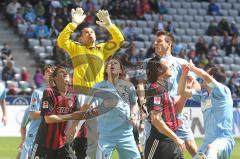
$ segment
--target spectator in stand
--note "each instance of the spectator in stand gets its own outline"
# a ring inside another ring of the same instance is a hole
[[[35,37],[35,33],[34,29],[30,24],[29,27],[28,27],[26,32],[24,36],[26,40],[30,38],[34,38]]]
[[[199,64],[199,56],[196,55],[196,51],[195,48],[191,48],[190,51],[189,50],[187,57],[188,55],[188,61],[191,60],[197,65]]]
[[[159,14],[167,14],[168,13],[168,9],[165,4],[165,2],[166,1],[162,0],[157,2],[158,6],[158,10]]]
[[[120,0],[116,0],[114,4],[113,2],[113,7],[111,11],[110,11],[113,16],[113,17],[118,18],[122,18],[122,14],[121,9],[122,11],[121,6],[121,1]]]
[[[18,95],[19,90],[15,84],[11,83],[8,85],[8,90],[7,95]]]
[[[7,61],[12,60],[13,60],[13,56],[11,52],[11,50],[8,44],[9,43],[5,43],[4,42],[3,47],[1,50],[1,59],[4,60],[9,60]]]
[[[44,78],[41,68],[37,68],[37,70],[36,71],[33,80],[34,78],[34,82],[37,88],[40,88],[42,86],[44,79]]]
[[[154,28],[153,32],[154,31],[153,33],[156,33],[158,31],[164,31],[165,29],[165,27],[163,21],[163,15],[159,15],[159,21],[156,22]]]
[[[223,33],[223,37],[222,37],[220,45],[221,47],[221,49],[225,50],[225,51],[228,56],[231,52],[231,41],[229,35],[227,31],[224,31]]]
[[[237,91],[237,87],[239,86],[239,83],[237,83],[237,73],[234,72],[230,78],[227,85],[230,90],[233,97],[237,97],[237,93],[236,95]]]
[[[26,11],[24,17],[27,22],[31,24],[34,24],[36,20],[37,17],[35,12],[31,4],[29,3],[27,3],[26,6]]]
[[[141,5],[141,1],[140,0],[136,0],[135,3],[135,10],[136,18],[138,19],[142,19],[144,15],[143,12],[142,6]]]
[[[209,25],[207,31],[207,35],[212,36],[216,36],[218,33],[218,28],[216,24],[215,24],[213,20],[212,20]]]
[[[101,9],[104,10],[109,10],[109,5],[108,0],[103,0],[101,5]]]
[[[232,20],[230,28],[231,32],[231,35],[235,35],[234,34],[238,35],[239,34],[238,29],[234,20],[233,22]]]
[[[42,1],[38,1],[38,2],[34,7],[34,9],[36,13],[37,17],[43,18],[41,17],[43,17],[45,13],[45,9],[42,3]]]
[[[19,4],[17,0],[13,0],[12,2],[8,4],[6,9],[7,17],[9,21],[12,21],[14,16],[17,12],[17,11],[21,6],[20,2]]]
[[[124,19],[127,19],[131,17],[133,15],[131,13],[132,11],[130,7],[129,1],[123,1],[122,8],[122,13],[124,17]]]
[[[21,78],[22,81],[29,81],[29,77],[30,75],[27,69],[25,68],[27,67],[22,67]]]
[[[129,23],[129,25],[127,24],[125,28],[124,26],[124,29],[122,31],[123,35],[127,38],[126,39],[132,40],[136,40],[136,37],[138,33],[136,32],[134,28],[132,23]]]
[[[208,53],[208,49],[207,44],[204,39],[205,38],[201,37],[198,39],[198,41],[195,46],[196,50],[196,54],[199,55],[205,54],[206,56]]]
[[[168,21],[167,24],[166,29],[164,29],[168,32],[169,32],[173,34],[174,32],[174,25],[173,27],[172,21]]]
[[[20,8],[16,11],[18,12],[14,15],[13,20],[15,26],[18,26],[18,24],[24,24],[25,22],[25,20],[23,16],[21,8]]]
[[[218,49],[214,46],[212,47],[211,47],[210,51],[209,49],[208,58],[210,60],[214,60],[218,55],[219,57],[219,54]]]
[[[126,51],[126,53],[122,56],[121,61],[124,65],[131,68],[135,68],[137,65],[138,58],[138,54],[136,46],[134,42],[131,42],[130,46]]]
[[[146,60],[146,50],[143,48],[142,47],[139,51],[138,56],[137,60],[138,58],[138,62],[142,62],[145,58]]]
[[[35,32],[36,37],[40,39],[43,38],[49,38],[50,34],[48,27],[45,25],[45,21],[43,20],[39,20],[38,23],[38,25],[36,26],[34,30]]]
[[[239,56],[240,54],[240,44],[238,39],[238,35],[237,34],[233,34],[231,41],[231,45],[230,43],[231,47],[230,45],[231,53],[238,53]]]
[[[223,18],[218,24],[218,29],[219,35],[222,35],[220,36],[224,35],[224,32],[227,32],[228,34],[229,35],[231,31],[230,28],[229,24],[225,18]]]
[[[219,6],[216,4],[215,4],[214,0],[210,0],[209,2],[208,9],[208,14],[210,15],[221,16],[222,14],[220,11]]]
[[[15,75],[16,73],[13,67],[13,65],[12,61],[8,61],[6,66],[3,68],[2,73],[2,79],[3,81],[14,80]]]
[[[150,2],[149,4],[149,0],[142,0],[142,10],[143,8],[142,12],[143,10],[143,15],[150,12],[152,8],[151,7]]]
[[[82,6],[84,11],[85,9],[86,11],[91,13],[95,12],[95,7],[93,2],[91,1],[93,0],[85,0],[87,1],[83,2],[83,6]]]

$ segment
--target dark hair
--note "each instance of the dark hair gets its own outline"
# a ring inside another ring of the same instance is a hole
[[[168,69],[167,66],[164,65],[160,63],[161,58],[158,56],[155,57],[149,60],[149,62],[147,64],[147,69],[146,67],[147,73],[147,78],[150,83],[158,82],[157,81],[159,76],[164,74],[167,70]]]
[[[119,62],[121,70],[122,70],[122,73],[120,73],[119,78],[124,79],[125,78],[125,74],[124,67],[122,63],[119,58],[116,57],[116,56],[112,56],[110,57],[105,61],[104,76],[104,80],[107,80],[108,79],[107,68],[108,63],[112,60],[115,60]]]
[[[62,69],[67,69],[65,67],[61,66],[57,66],[54,70],[52,74],[52,77],[56,77],[59,70]]]
[[[43,75],[45,75],[45,71],[48,69],[54,69],[55,67],[53,65],[49,64],[47,65],[45,65],[42,70]]]
[[[175,42],[175,40],[173,34],[169,32],[165,31],[158,31],[156,34],[157,37],[164,35],[170,37],[172,42],[172,46],[171,44],[172,50]]]
[[[224,84],[226,80],[226,74],[223,68],[219,67],[213,67],[208,70],[209,75],[213,76],[214,79],[219,82]]]

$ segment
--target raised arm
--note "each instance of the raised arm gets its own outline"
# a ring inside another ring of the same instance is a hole
[[[70,54],[71,57],[74,52],[76,47],[77,46],[75,42],[70,39],[71,34],[72,34],[77,27],[79,25],[83,22],[86,16],[83,11],[82,8],[77,8],[76,10],[72,9],[71,12],[72,18],[72,22],[67,25],[59,35],[57,41],[58,41],[58,45],[61,49],[62,48]]]
[[[124,41],[124,38],[122,34],[118,28],[117,29],[116,25],[112,24],[110,18],[108,11],[104,10],[99,10],[97,14],[95,15],[97,16],[99,20],[95,22],[99,25],[106,28],[110,33],[112,37],[112,40],[104,44],[104,48],[103,49],[105,59],[106,59],[117,51],[121,46]]]

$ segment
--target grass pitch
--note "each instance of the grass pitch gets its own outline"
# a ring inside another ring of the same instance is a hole
[[[21,139],[18,137],[0,137],[0,159],[14,159],[16,158],[17,150],[19,144]],[[236,144],[235,148],[230,158],[231,159],[240,159],[240,138],[236,138],[235,140]],[[113,159],[118,159],[118,155],[116,151],[115,151],[113,155]],[[185,152],[184,155],[185,155],[185,159],[191,159],[190,155],[189,154]],[[198,146],[202,143],[202,139],[196,139],[197,144]]]

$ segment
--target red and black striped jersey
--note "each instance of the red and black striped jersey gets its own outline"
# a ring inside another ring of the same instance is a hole
[[[170,129],[175,132],[177,129],[179,125],[179,123],[176,117],[176,116],[173,99],[169,94],[164,87],[158,83],[152,83],[149,88],[148,92],[152,92],[148,94],[146,105],[149,113],[150,112],[153,110],[159,111],[160,115],[163,120]],[[153,137],[160,138],[165,138],[166,136],[162,134],[153,126],[152,125],[151,134],[155,136]]]
[[[65,127],[66,129],[67,122],[64,122],[47,124],[45,120],[44,116],[55,115],[59,115],[70,114],[75,111],[76,111],[77,107],[77,96],[72,92],[68,91],[66,95],[61,95],[59,91],[58,91],[56,87],[51,87],[53,88],[48,88],[44,91],[42,100],[41,111],[42,120],[38,130],[38,133],[36,137],[36,141],[35,142],[49,149],[57,149],[62,147],[66,142]]]

